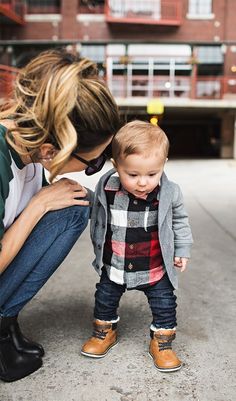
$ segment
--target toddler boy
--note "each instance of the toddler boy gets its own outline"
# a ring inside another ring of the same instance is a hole
[[[117,312],[120,299],[125,290],[135,289],[143,292],[147,297],[152,313],[153,318],[150,329],[151,338],[149,352],[157,369],[163,372],[172,372],[181,368],[181,362],[171,348],[171,344],[176,334],[176,297],[173,290],[177,288],[177,270],[184,271],[190,256],[190,249],[192,242],[192,235],[179,186],[168,179],[164,172],[164,167],[168,156],[169,142],[167,137],[160,127],[141,121],[133,121],[121,128],[115,136],[112,143],[113,164],[115,168],[106,173],[100,180],[96,188],[91,217],[91,236],[95,253],[94,267],[100,276],[100,282],[96,285],[94,319],[94,331],[92,336],[83,346],[81,353],[86,356],[94,358],[104,357],[111,348],[117,344],[117,323],[119,319]]]

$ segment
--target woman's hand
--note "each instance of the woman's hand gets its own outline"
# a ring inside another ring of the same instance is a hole
[[[87,194],[87,190],[78,183],[70,179],[63,178],[58,181],[48,186],[41,189],[30,201],[26,207],[14,222],[6,231],[1,241],[2,247],[0,254],[0,274],[4,271],[17,254],[22,247],[32,230],[38,222],[47,212],[64,208],[74,205],[78,205],[85,206],[89,205],[89,201],[75,198],[84,198]]]
[[[87,196],[87,190],[77,182],[73,180],[67,178],[63,178],[48,186],[43,188],[31,199],[30,203],[35,203],[36,202],[38,206],[42,207],[42,212],[43,214],[53,210],[63,209],[64,208],[75,205],[88,206],[90,201],[81,199]]]

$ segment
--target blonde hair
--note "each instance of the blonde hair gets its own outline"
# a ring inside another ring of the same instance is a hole
[[[40,146],[44,143],[52,143],[59,151],[51,163],[51,171],[50,182],[54,179],[68,159],[73,151],[88,151],[105,142],[114,135],[120,126],[117,106],[110,92],[103,82],[98,80],[96,66],[90,59],[81,59],[62,50],[49,50],[40,54],[26,65],[19,73],[15,83],[14,98],[14,105],[0,113],[0,119],[11,118],[16,122],[16,128],[8,131],[6,137],[10,145],[21,155],[31,154],[32,160],[37,161],[37,156]]]
[[[135,120],[128,123],[121,128],[114,137],[112,143],[112,156],[115,162],[119,161],[120,158],[125,158],[129,155],[134,154],[143,154],[147,155],[154,151],[159,153],[164,162],[167,157],[169,149],[169,141],[165,133],[160,127],[144,121]]]

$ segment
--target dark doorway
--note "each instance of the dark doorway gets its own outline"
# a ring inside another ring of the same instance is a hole
[[[164,118],[160,124],[161,128],[166,132],[170,142],[170,157],[195,158],[216,158],[220,157],[220,132],[221,122],[219,118],[208,118],[200,116],[196,118],[196,116],[193,118],[188,118],[177,120],[176,118],[168,119]]]

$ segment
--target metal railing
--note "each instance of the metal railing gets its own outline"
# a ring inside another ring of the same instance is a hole
[[[171,77],[164,75],[149,77],[145,75],[128,76],[120,75],[114,75],[109,80],[108,84],[113,95],[120,98],[145,97],[152,98],[152,97],[167,98],[208,99],[236,98],[236,77],[218,76],[197,77],[187,76],[177,76]]]
[[[143,23],[146,24],[174,25],[181,25],[182,4],[182,0],[113,0],[106,0],[105,5],[106,19],[111,22]]]
[[[200,76],[196,77],[190,76],[178,76],[170,77],[166,75],[161,75],[150,77],[146,75],[134,75],[130,76],[126,75],[114,75],[106,80],[115,98],[127,98],[146,97],[150,98],[154,97],[165,98],[200,99],[228,99],[232,98],[236,99],[236,77],[232,76]],[[6,99],[10,97],[16,75],[19,70],[16,68],[4,65],[0,65],[0,98]]]

